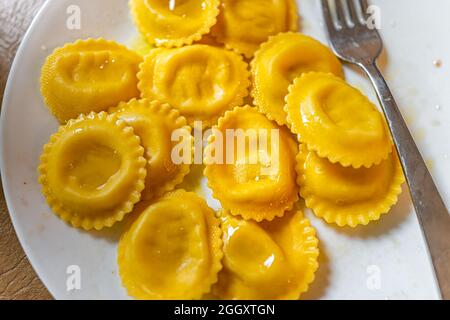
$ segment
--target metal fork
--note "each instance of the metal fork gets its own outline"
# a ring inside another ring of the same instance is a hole
[[[421,155],[409,131],[385,80],[376,64],[376,60],[382,51],[383,46],[381,38],[377,30],[367,26],[368,16],[368,5],[366,0],[358,0],[357,6],[353,0],[334,0],[334,6],[330,6],[329,0],[321,0],[323,14],[332,49],[339,58],[347,62],[360,66],[368,75],[374,86],[391,132],[397,150],[399,155],[415,209],[421,225],[428,247],[441,293],[442,299],[450,299],[450,215],[444,203]]]

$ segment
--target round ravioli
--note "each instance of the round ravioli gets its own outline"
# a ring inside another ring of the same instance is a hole
[[[313,71],[331,73],[343,78],[343,72],[342,65],[330,49],[318,41],[305,35],[297,33],[283,33],[272,37],[265,43],[261,47],[255,55],[251,65],[251,70],[253,81],[253,87],[252,94],[255,104],[261,112],[265,113],[269,119],[275,120],[280,125],[287,125],[286,118],[286,114],[284,110],[285,102],[285,98],[288,93],[288,88],[293,82],[298,77],[304,73]]]
[[[219,0],[130,0],[130,6],[134,20],[139,30],[146,38],[149,43],[167,47],[179,47],[186,44],[190,44],[194,41],[200,40],[203,34],[207,34],[212,26],[216,23],[219,12]]]
[[[358,225],[367,225],[370,221],[379,220],[381,215],[387,213],[398,200],[398,196],[402,190],[402,185],[405,181],[399,160],[395,152],[379,164],[368,168],[362,168],[344,167],[339,164],[334,164],[324,158],[319,158],[315,152],[309,151],[302,145],[298,157],[298,182],[300,186],[300,194],[305,200],[307,207],[311,208],[316,215],[324,219],[329,223],[335,223],[340,226],[356,227]]]
[[[127,288],[129,294],[135,298],[152,300],[169,299],[181,300],[199,299],[206,293],[210,292],[212,286],[217,280],[218,273],[221,269],[222,250],[221,232],[219,221],[215,216],[214,211],[207,206],[206,202],[193,193],[178,190],[168,194],[144,210],[121,237],[118,249],[118,263],[123,285]]]
[[[127,103],[122,103],[117,107],[110,110],[129,125],[133,127],[135,132],[141,139],[141,143],[145,150],[145,155],[147,162],[147,174],[144,191],[142,193],[142,200],[150,200],[172,190],[183,181],[184,177],[189,173],[192,155],[180,155],[180,159],[172,159],[172,152],[177,144],[189,144],[191,151],[194,145],[191,133],[191,127],[187,125],[186,119],[180,115],[178,111],[165,104],[156,101],[144,100],[133,100]],[[186,141],[172,141],[172,135],[178,131],[180,138]]]
[[[271,222],[258,223],[244,220],[224,214],[222,218],[224,267],[219,276],[219,280],[213,290],[218,297],[229,300],[275,300],[298,299],[300,295],[308,290],[309,284],[313,282],[318,265],[318,240],[315,235],[315,230],[301,212],[292,212],[282,218],[278,218]]]
[[[221,12],[218,18],[217,24],[212,28],[212,34],[217,38],[219,42],[224,43],[226,47],[246,56],[247,58],[251,58],[262,43],[266,41],[270,36],[275,35],[281,32],[293,31],[297,31],[298,27],[298,18],[295,0],[221,0]]]
[[[77,118],[81,114],[87,114],[91,112],[105,111],[110,107],[116,106],[120,102],[139,97],[138,82],[137,75],[142,58],[136,53],[112,41],[88,39],[89,40],[80,40],[57,49],[48,57],[42,69],[41,80],[41,91],[45,101],[51,111],[60,122],[64,123],[69,120]]]
[[[203,127],[212,126],[225,111],[242,104],[244,99],[248,94],[248,88],[250,84],[248,66],[239,55],[226,50],[206,45],[195,45],[176,49],[155,49],[146,57],[145,61],[141,66],[141,70],[138,76],[140,80],[139,87],[143,98],[156,99],[167,103],[179,110],[181,114],[187,118],[190,125],[195,121],[202,121]]]
[[[239,215],[246,219],[253,219],[257,221],[272,220],[276,217],[283,216],[286,211],[290,210],[298,199],[298,187],[296,183],[295,158],[297,151],[297,143],[288,130],[279,127],[273,122],[269,120],[255,108],[247,106],[236,108],[232,111],[227,112],[224,117],[220,119],[217,127],[213,128],[208,144],[205,150],[205,175],[208,179],[208,185],[212,189],[214,197],[220,201],[223,207],[228,210],[234,215]]]
[[[81,227],[87,230],[94,228],[99,230],[105,227],[111,227],[114,223],[123,219],[124,215],[132,211],[134,205],[139,201],[144,185],[146,173],[146,162],[143,156],[144,150],[140,145],[140,138],[134,134],[133,128],[127,126],[125,122],[103,112],[99,114],[92,113],[87,116],[82,115],[78,119],[70,121],[51,137],[50,141],[44,148],[39,169],[39,181],[42,185],[42,191],[49,205],[59,217],[77,227]]]
[[[351,166],[358,168],[362,166],[369,167],[386,159],[393,149],[389,132],[383,116],[371,102],[358,90],[350,86],[343,80],[331,74],[321,73],[308,73],[295,80],[293,85],[289,86],[289,94],[286,99],[287,120],[293,132],[298,135],[298,139],[306,145],[308,149],[316,152],[321,157],[326,157],[333,163],[338,162],[344,166]]]

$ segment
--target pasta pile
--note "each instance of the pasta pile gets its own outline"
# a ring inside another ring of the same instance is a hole
[[[118,263],[122,282],[130,295],[139,299],[199,299],[210,296],[226,299],[298,299],[308,288],[318,267],[318,240],[308,219],[304,217],[299,201],[301,197],[317,216],[337,225],[356,227],[378,219],[396,203],[404,178],[383,117],[374,105],[360,92],[345,82],[341,63],[328,48],[315,39],[298,32],[297,10],[294,0],[130,0],[131,16],[149,48],[144,56],[116,42],[99,39],[78,40],[55,50],[47,59],[42,69],[41,92],[50,111],[62,124],[44,148],[39,167],[39,178],[45,198],[52,210],[62,219],[77,228],[101,230],[125,219],[126,229],[118,246]],[[198,152],[194,138],[193,130],[212,128],[203,156],[208,185],[223,207],[219,213],[212,210],[200,195],[177,188],[191,171],[193,153]],[[229,133],[238,131],[270,133],[247,138],[243,154],[231,153],[232,161],[222,162],[214,161],[219,154],[230,155],[227,145],[219,142]],[[173,155],[178,143],[173,138],[174,132],[182,132],[188,163],[174,161]]]

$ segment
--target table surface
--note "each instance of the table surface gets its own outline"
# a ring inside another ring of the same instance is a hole
[[[3,191],[0,183],[0,300],[5,299],[51,299],[51,296],[37,276],[29,262],[17,238],[8,213],[4,198]],[[0,104],[3,98],[3,92],[10,67],[16,51],[26,30],[39,9],[46,0],[0,0]]]

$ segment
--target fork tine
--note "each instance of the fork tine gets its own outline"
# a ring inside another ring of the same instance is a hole
[[[366,13],[368,7],[368,3],[367,0],[359,0],[359,1],[361,5],[362,10]]]
[[[363,19],[367,19],[368,15],[368,12],[367,11],[369,6],[367,0],[359,0],[360,8],[361,6],[362,15]]]
[[[325,21],[327,28],[330,34],[332,34],[335,30],[335,25],[333,21],[333,18],[331,14],[331,11],[328,0],[321,0],[322,6],[323,17]]]
[[[336,14],[341,28],[345,28],[346,26],[346,22],[345,13],[342,2],[341,0],[334,0],[335,2]]]
[[[349,14],[351,22],[356,25],[357,24],[359,20],[356,10],[355,5],[353,0],[346,0],[347,6],[349,10]]]

